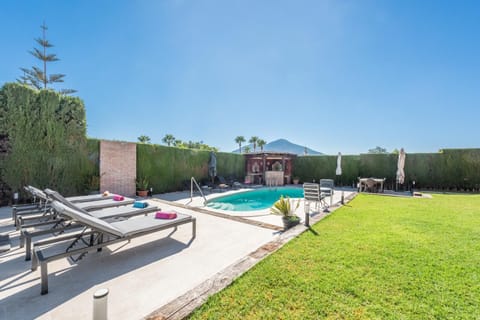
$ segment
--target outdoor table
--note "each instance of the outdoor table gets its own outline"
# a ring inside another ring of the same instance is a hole
[[[359,178],[359,182],[358,189],[359,192],[366,191],[367,186],[367,182],[369,179],[374,181],[377,185],[380,185],[379,192],[384,192],[384,184],[385,178]]]

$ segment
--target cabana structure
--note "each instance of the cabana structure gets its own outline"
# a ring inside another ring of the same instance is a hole
[[[245,154],[245,162],[247,177],[245,178],[252,183],[259,184],[264,184],[268,186],[290,184],[292,179],[293,160],[296,156],[296,154],[276,152],[257,152],[253,153],[249,153]]]

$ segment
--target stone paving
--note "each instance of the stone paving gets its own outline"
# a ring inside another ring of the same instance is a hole
[[[293,235],[305,231],[302,225],[289,233],[278,232],[281,221],[280,217],[262,213],[246,217],[203,208],[203,199],[198,196],[191,199],[189,194],[174,193],[155,196],[147,201],[164,209],[192,215],[197,218],[197,237],[191,242],[191,225],[180,226],[176,232],[168,230],[155,233],[105,248],[102,252],[91,253],[74,265],[67,258],[49,263],[49,294],[40,296],[39,270],[30,271],[30,262],[24,260],[24,252],[18,248],[18,232],[14,229],[11,217],[11,207],[0,207],[0,234],[8,233],[12,241],[12,249],[0,254],[0,319],[88,319],[92,317],[93,293],[102,288],[109,288],[108,313],[110,319],[140,319],[150,316],[159,319],[161,313],[178,314],[170,318],[181,318],[182,312],[176,313],[175,308],[189,310],[196,307],[194,302],[186,309],[178,303],[214,278],[236,267],[232,277],[238,276],[267,254],[261,253],[274,251],[266,249],[273,243],[284,243]],[[339,201],[340,193],[335,192],[334,204]],[[312,212],[313,222],[322,216]],[[303,217],[303,206],[297,210]],[[344,197],[351,197],[354,193],[350,192]],[[252,262],[244,264],[247,257]],[[201,303],[205,296],[195,302]],[[245,223],[245,218],[253,222]]]

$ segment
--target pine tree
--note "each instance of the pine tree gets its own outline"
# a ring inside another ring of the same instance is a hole
[[[47,49],[54,46],[46,39],[46,32],[47,28],[45,21],[41,27],[42,31],[42,38],[36,38],[35,41],[39,44],[41,48],[34,48],[33,51],[28,52],[43,62],[43,68],[41,68],[34,66],[30,69],[24,68],[20,68],[24,74],[17,81],[24,84],[27,84],[39,90],[46,89],[49,84],[64,82],[65,74],[47,74],[47,63],[52,62],[59,61],[59,58],[54,54],[47,53]],[[58,92],[65,94],[75,93],[77,90],[69,89],[63,89]]]

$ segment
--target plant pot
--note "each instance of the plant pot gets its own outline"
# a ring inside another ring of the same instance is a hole
[[[283,227],[284,225],[284,230],[286,230],[298,224],[299,224],[300,220],[299,218],[295,216],[294,218],[290,217],[282,217]]]
[[[148,190],[138,190],[137,193],[139,197],[147,197],[148,195]]]
[[[295,184],[299,184],[299,179],[293,179],[293,183]]]

